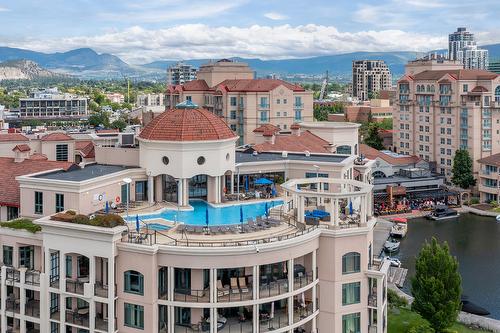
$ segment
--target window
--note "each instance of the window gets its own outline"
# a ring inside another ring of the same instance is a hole
[[[17,207],[7,206],[7,221],[11,220],[16,219],[19,217],[19,208]]]
[[[279,111],[276,113],[277,117],[280,117],[281,113]]]
[[[464,84],[463,87],[463,92],[468,92],[468,84]]]
[[[56,147],[56,161],[68,161],[68,145],[66,144],[57,144]]]
[[[144,278],[142,274],[136,271],[135,271],[129,270],[131,271],[126,271],[124,274],[124,291],[128,293],[131,293],[143,295],[144,293]]]
[[[345,254],[342,258],[342,274],[348,274],[360,272],[360,254],[356,252],[352,252]]]
[[[125,326],[141,329],[144,329],[144,307],[139,305],[124,303],[124,322]]]
[[[267,108],[268,106],[268,101],[267,97],[261,97],[260,100],[260,107],[263,108]]]
[[[66,277],[68,278],[72,278],[72,257],[70,256],[66,256]]]
[[[19,247],[19,265],[20,267],[24,267],[29,269],[33,269],[34,267],[34,250],[33,246],[26,246],[22,247]]]
[[[260,121],[263,122],[267,122],[268,120],[267,112],[265,111],[261,111],[260,114]]]
[[[230,127],[232,131],[236,132],[237,128],[235,124],[231,124]]]
[[[360,282],[356,282],[352,283],[342,284],[342,306],[360,303]]]
[[[441,144],[445,144],[445,138],[440,138],[440,142]]]
[[[276,103],[279,104],[280,104],[280,99],[277,99]]]
[[[236,112],[237,111],[232,110],[234,111],[230,111],[230,119],[235,120],[237,115]]]
[[[64,210],[64,194],[56,193],[55,198],[56,203],[55,210],[56,212],[60,212]]]
[[[287,117],[287,112],[283,112],[283,116],[286,117]]]
[[[342,333],[359,333],[361,332],[360,327],[360,313],[352,313],[354,314],[350,314],[344,315],[342,317]]]
[[[3,249],[3,264],[8,266],[12,266],[13,258],[13,247],[11,246],[5,246],[4,244]]]
[[[295,99],[295,106],[297,107],[301,107],[302,105],[302,101],[300,96],[296,96]]]
[[[230,97],[230,105],[232,106],[236,106],[237,104],[237,98],[235,97]]]
[[[287,104],[287,99],[283,99],[283,104]]]
[[[295,113],[295,120],[300,120],[302,119],[301,115],[301,111],[300,110],[296,110]]]
[[[41,192],[35,191],[35,214],[43,214],[43,192]]]

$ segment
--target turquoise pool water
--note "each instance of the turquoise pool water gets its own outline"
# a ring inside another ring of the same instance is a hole
[[[243,219],[245,223],[248,218],[254,218],[265,215],[265,202],[261,202],[248,204],[237,204],[229,206],[219,207],[214,207],[201,200],[191,200],[190,205],[195,209],[188,211],[166,210],[160,213],[140,215],[139,218],[147,223],[147,220],[161,218],[167,220],[181,222],[192,225],[206,225],[206,210],[208,206],[208,215],[209,225],[221,225],[240,224],[240,206],[242,206],[243,212]],[[284,204],[282,200],[267,201],[269,209],[278,205]],[[133,222],[135,221],[135,216],[130,216],[128,221]]]
[[[152,230],[163,231],[170,229],[170,227],[166,225],[158,223],[148,223],[148,228]]]

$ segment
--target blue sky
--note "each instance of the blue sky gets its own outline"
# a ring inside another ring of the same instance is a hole
[[[179,0],[134,1],[128,0],[20,0],[12,1],[0,0],[0,20],[2,27],[0,34],[0,45],[27,48],[46,52],[63,51],[79,47],[91,47],[100,52],[113,53],[132,63],[141,63],[149,61],[167,59],[210,58],[237,56],[271,59],[302,57],[358,51],[388,51],[401,50],[424,51],[445,47],[448,33],[454,31],[457,26],[465,26],[475,33],[480,44],[500,42],[500,24],[497,17],[500,12],[500,0],[482,0],[478,6],[475,1],[449,0],[389,0],[383,1],[361,0],[311,0],[307,1],[289,0],[231,0],[227,1]]]

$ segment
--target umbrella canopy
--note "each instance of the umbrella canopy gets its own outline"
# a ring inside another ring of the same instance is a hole
[[[406,218],[398,217],[391,219],[395,222],[403,223],[407,223],[409,221]]]
[[[249,190],[249,179],[247,174],[245,177],[245,185],[244,183],[245,191],[248,192]]]
[[[266,178],[260,178],[256,180],[255,181],[255,185],[270,185],[274,183],[270,180]]]
[[[240,223],[243,223],[244,219],[243,212],[243,207],[244,206],[240,205]]]
[[[353,208],[352,201],[350,201],[349,204],[349,215],[352,215],[353,213]]]
[[[108,214],[109,212],[109,205],[108,201],[106,201],[105,206],[105,213]]]
[[[139,232],[140,228],[140,224],[139,217],[136,213],[136,231]]]
[[[205,218],[206,216],[206,220],[205,222],[207,227],[209,224],[209,214],[208,207],[206,208],[206,212],[205,216],[206,214]]]

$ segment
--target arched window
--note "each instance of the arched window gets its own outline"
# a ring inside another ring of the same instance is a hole
[[[500,86],[497,86],[495,90],[495,100],[496,102],[500,102]]]
[[[384,172],[377,170],[378,171],[373,172],[373,177],[376,178],[385,178],[386,176]]]
[[[143,295],[144,293],[144,276],[140,273],[136,271],[131,270],[124,272],[124,292],[138,294]]]
[[[337,146],[336,153],[339,154],[345,154],[350,155],[352,151],[351,147],[347,145],[343,145],[338,147]]]
[[[343,254],[342,261],[342,274],[348,274],[360,272],[360,253],[356,252],[351,252],[344,255]]]
[[[426,91],[429,92],[430,92],[430,85],[427,85]]]
[[[416,89],[418,93],[419,91],[420,93],[420,85],[417,85]]]
[[[431,92],[435,92],[435,88],[434,85],[431,85]]]

